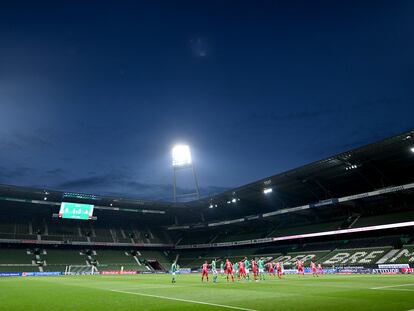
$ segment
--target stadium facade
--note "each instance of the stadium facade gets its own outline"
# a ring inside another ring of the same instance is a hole
[[[180,267],[197,270],[205,259],[222,258],[262,257],[269,261],[281,261],[287,272],[299,258],[307,265],[312,260],[337,271],[359,271],[382,272],[411,271],[414,266],[414,149],[414,130],[369,145],[358,148],[230,190],[215,196],[184,203],[148,201],[98,195],[27,188],[8,185],[0,185],[0,273],[63,272],[80,267],[103,273],[120,271],[141,272],[166,272],[172,261],[178,260]],[[93,206],[93,215],[86,220],[63,218],[61,212],[62,202]]]

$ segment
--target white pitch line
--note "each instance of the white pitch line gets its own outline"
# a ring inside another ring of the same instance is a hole
[[[382,290],[391,291],[405,291],[414,292],[414,289],[410,289],[396,288],[387,288],[389,289],[384,289]]]
[[[370,289],[377,289],[375,290],[381,289],[385,289],[397,287],[410,286],[414,286],[414,283],[409,283],[411,284],[407,284],[395,285],[389,286],[375,287]]]
[[[197,301],[170,297],[162,296],[147,294],[132,292],[117,290],[112,290],[110,291],[121,293],[135,295],[143,296],[162,299],[169,300],[184,302],[196,304],[207,305],[219,307],[224,308],[240,310],[249,311],[259,311],[257,310],[245,308],[226,305],[212,303]]]

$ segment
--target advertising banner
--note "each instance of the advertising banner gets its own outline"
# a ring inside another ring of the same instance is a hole
[[[0,272],[0,277],[11,277],[20,276],[23,274],[19,272]]]
[[[400,271],[401,269],[401,273],[408,274],[414,274],[414,268],[401,268]]]
[[[400,271],[400,269],[394,268],[390,268],[386,269],[372,269],[372,273],[377,274],[398,274]]]
[[[387,269],[389,268],[393,269],[406,268],[410,268],[409,264],[380,264],[379,263],[378,268],[383,269]]]
[[[62,272],[25,272],[21,273],[21,276],[57,276],[62,274]]]
[[[125,271],[117,270],[108,270],[106,271],[101,271],[100,274],[103,275],[116,275],[121,274],[130,275],[137,274],[137,271],[133,270],[123,270]]]

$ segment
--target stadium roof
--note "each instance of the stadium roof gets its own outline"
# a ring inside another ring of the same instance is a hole
[[[401,134],[318,161],[279,174],[264,178],[255,182],[233,189],[211,198],[207,198],[192,202],[192,206],[207,209],[211,205],[219,207],[226,207],[226,214],[229,210],[240,211],[240,215],[246,215],[305,204],[374,190],[414,182],[414,153],[411,149],[414,145],[414,131],[409,131]],[[263,193],[265,188],[272,188],[272,192],[268,194]],[[212,210],[220,211],[220,209],[213,208]]]
[[[29,203],[49,204],[55,202],[70,201],[90,203],[109,208],[125,208],[141,210],[145,209],[171,211],[190,210],[198,213],[202,211],[206,213],[207,217],[215,218],[263,213],[338,197],[414,182],[412,174],[414,170],[414,152],[410,149],[414,147],[414,130],[395,136],[318,161],[230,190],[215,196],[185,203],[177,203],[141,200],[68,192],[29,188],[6,185],[0,185],[0,198],[24,200]],[[266,194],[262,193],[265,188],[272,188],[272,193]]]

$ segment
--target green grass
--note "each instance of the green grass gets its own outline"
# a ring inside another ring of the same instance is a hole
[[[296,275],[286,276],[281,280],[270,278],[263,282],[242,282],[228,283],[219,277],[219,284],[201,283],[199,275],[178,275],[176,284],[170,284],[170,275],[140,275],[128,276],[76,276],[0,278],[0,310],[136,310],[238,310],[210,304],[216,304],[255,310],[364,310],[414,310],[414,275],[327,275],[316,278],[309,276],[299,279]],[[192,300],[192,302],[170,300],[165,298]],[[374,289],[370,288],[397,285],[403,286]],[[195,302],[203,302],[208,304],[199,304]],[[159,297],[148,296],[144,295],[154,295]]]

